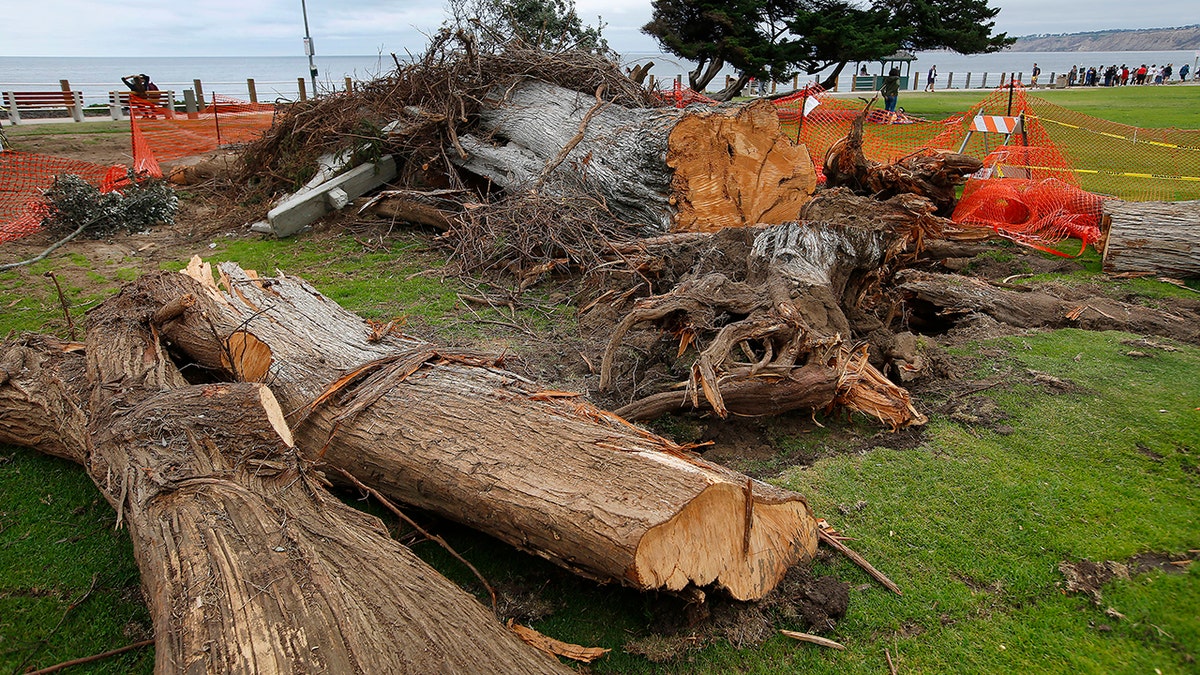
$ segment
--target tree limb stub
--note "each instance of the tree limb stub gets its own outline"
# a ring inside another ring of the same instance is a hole
[[[273,359],[267,378],[286,411],[306,410],[307,416],[293,431],[301,451],[347,471],[390,498],[442,514],[585,575],[645,589],[678,590],[690,585],[721,587],[738,599],[756,599],[772,589],[791,565],[810,558],[816,544],[815,522],[802,496],[755,481],[750,556],[742,556],[745,476],[706,461],[621,419],[571,399],[539,396],[540,387],[486,363],[443,358],[419,358],[415,368],[387,369],[345,382],[319,405],[306,408],[342,376],[370,363],[400,354],[439,351],[423,341],[395,334],[370,343],[368,326],[296,278],[257,279],[230,263],[220,269],[230,292],[220,293],[183,275],[162,275],[136,284],[157,294],[196,293],[197,307],[164,329],[164,336],[197,363],[220,369],[222,349],[220,336],[244,330],[268,347]]]

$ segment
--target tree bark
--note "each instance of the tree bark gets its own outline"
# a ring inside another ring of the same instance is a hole
[[[764,100],[741,106],[684,109],[629,109],[539,81],[526,81],[507,93],[506,99],[487,102],[479,123],[492,137],[465,135],[459,139],[470,156],[459,165],[511,191],[562,180],[580,183],[603,197],[609,209],[624,221],[644,225],[647,233],[671,230],[710,231],[724,227],[793,221],[815,188],[815,173],[804,146],[796,145],[781,131],[774,107]]]
[[[912,324],[925,332],[940,332],[961,317],[974,313],[985,314],[1000,322],[1019,328],[1058,328],[1075,327],[1090,330],[1116,330],[1170,337],[1195,344],[1200,343],[1200,302],[1173,302],[1169,311],[1121,302],[1110,298],[1086,295],[1086,291],[1072,293],[1070,297],[1060,297],[1033,289],[1025,293],[997,287],[983,280],[955,275],[934,274],[907,270],[897,276],[897,288],[905,294]],[[1060,292],[1071,293],[1070,289],[1059,289]]]
[[[1107,225],[1103,253],[1103,269],[1107,272],[1150,272],[1171,277],[1192,278],[1200,277],[1200,245],[1196,235],[1200,230],[1200,201],[1168,202],[1129,202],[1110,200],[1103,203]]]
[[[388,536],[381,522],[333,499],[293,446],[290,432],[271,390],[259,383],[189,385],[159,347],[146,294],[123,292],[90,312],[86,356],[75,347],[39,338],[0,346],[6,375],[0,385],[0,441],[34,447],[81,463],[130,532],[155,629],[156,673],[354,673],[571,672],[523,643],[485,608]]]
[[[268,381],[292,419],[298,445],[308,457],[345,469],[382,493],[485,531],[515,546],[595,578],[645,589],[679,590],[689,585],[720,587],[737,599],[757,599],[773,588],[791,565],[810,558],[816,547],[815,520],[802,497],[706,462],[687,450],[561,392],[548,392],[480,356],[444,350],[411,338],[391,335],[370,343],[370,328],[299,280],[286,277],[259,280],[228,263],[221,268],[229,294],[220,293],[210,281],[203,292],[194,279],[173,273],[137,281],[138,286],[162,298],[194,293],[197,305],[160,330],[176,348],[203,367],[231,370]]]
[[[689,83],[691,88],[697,92],[704,92],[708,85],[719,73],[725,64],[724,60],[720,57],[714,57],[705,64],[703,61],[698,62],[696,69],[689,72]]]

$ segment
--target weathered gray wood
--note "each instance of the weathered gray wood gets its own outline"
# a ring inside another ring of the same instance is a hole
[[[703,231],[795,220],[815,188],[815,173],[806,150],[782,133],[774,107],[767,101],[717,107],[630,109],[533,79],[497,94],[497,100],[487,101],[480,114],[479,126],[484,133],[459,136],[466,158],[456,160],[460,166],[507,189],[517,190],[539,185],[556,190],[559,183],[574,184],[602,197],[607,207],[622,221],[645,226],[646,233],[660,233],[670,229]]]
[[[644,223],[662,231],[670,227],[673,210],[669,202],[671,174],[665,163],[668,133],[683,113],[674,109],[631,109],[607,104],[587,125],[583,137],[558,168],[556,173],[577,177],[609,197],[608,206],[616,214],[633,223]],[[491,138],[463,134],[459,139],[470,157],[459,161],[461,167],[488,178],[503,187],[515,187],[535,182],[543,169],[578,132],[583,116],[596,104],[595,97],[531,79],[504,93],[509,97],[482,110],[479,125],[495,135]]]
[[[1104,203],[1104,212],[1109,224],[1107,238],[1103,253],[1103,269],[1107,272],[1150,272],[1171,277],[1193,278],[1200,277],[1200,201],[1162,202],[1130,202],[1111,200]]]
[[[1161,310],[1102,297],[1073,293],[1069,299],[1034,290],[1019,292],[998,287],[984,280],[956,275],[934,274],[905,269],[896,278],[896,287],[911,301],[920,301],[921,305],[911,304],[913,308],[924,306],[926,310],[913,313],[912,322],[921,324],[936,313],[938,321],[949,321],[975,313],[985,314],[1002,323],[1021,328],[1047,327],[1052,328],[1076,327],[1091,330],[1117,330],[1171,337],[1196,344],[1200,342],[1200,309],[1196,303],[1178,302],[1168,310]]]

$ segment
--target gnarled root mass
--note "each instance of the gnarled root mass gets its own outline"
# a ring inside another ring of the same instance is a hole
[[[845,342],[852,332],[842,305],[854,306],[876,281],[885,260],[921,234],[911,221],[896,229],[870,225],[835,225],[827,223],[795,223],[754,230],[744,281],[734,281],[722,273],[710,273],[683,282],[667,294],[644,299],[617,326],[606,349],[601,368],[601,389],[613,387],[616,359],[624,336],[635,326],[649,322],[673,333],[679,338],[680,354],[696,344],[698,353],[683,391],[658,393],[620,408],[620,414],[642,420],[670,410],[709,408],[718,415],[767,415],[799,408],[824,408],[836,402],[875,416],[895,428],[926,422],[905,393],[867,363],[863,351],[852,349]]]

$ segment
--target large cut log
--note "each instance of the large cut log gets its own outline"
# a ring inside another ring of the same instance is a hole
[[[0,442],[31,446],[81,463],[129,530],[154,626],[157,673],[546,673],[571,672],[522,642],[479,603],[389,537],[380,520],[338,502],[299,456],[275,398],[266,386],[255,382],[189,386],[158,345],[144,296],[124,292],[90,313],[86,360],[78,345],[62,345],[44,338],[0,345]]]
[[[1104,202],[1106,235],[1103,250],[1103,269],[1107,272],[1150,272],[1171,277],[1186,278],[1200,278],[1200,201],[1166,202],[1130,202],[1111,200]]]
[[[344,469],[388,495],[480,529],[521,548],[598,579],[619,581],[637,588],[678,590],[690,585],[720,587],[737,599],[758,599],[775,586],[791,565],[810,558],[816,547],[816,523],[803,497],[730,471],[562,392],[547,391],[499,367],[494,360],[444,349],[403,335],[372,335],[372,328],[295,277],[258,279],[227,263],[221,273],[229,293],[222,293],[197,265],[190,275],[164,274],[138,280],[138,287],[162,300],[194,293],[197,304],[160,330],[174,345],[200,366],[235,371],[242,379],[267,381],[290,414],[298,446],[310,457]]]
[[[1200,343],[1200,302],[1184,300],[1174,301],[1169,309],[1157,309],[1101,296],[1088,295],[1087,289],[1073,290],[1069,287],[1050,287],[1022,292],[999,287],[977,278],[905,270],[897,276],[896,286],[905,296],[910,324],[925,331],[942,331],[960,319],[975,314],[985,314],[999,322],[1020,328],[1058,328],[1075,327],[1090,330],[1116,330],[1170,337],[1195,344]],[[1050,289],[1063,296],[1050,294]]]
[[[479,125],[492,136],[462,135],[459,140],[469,156],[459,162],[462,167],[512,190],[551,180],[577,180],[603,197],[610,210],[622,220],[647,226],[648,230],[710,231],[724,227],[780,223],[794,219],[815,188],[815,172],[805,147],[792,142],[782,131],[773,105],[764,100],[739,106],[644,109],[632,109],[532,79],[485,103]]]

